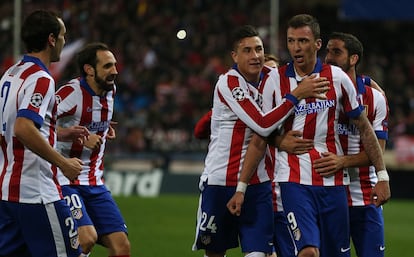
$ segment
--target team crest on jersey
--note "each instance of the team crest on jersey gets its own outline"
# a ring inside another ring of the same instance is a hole
[[[60,95],[56,95],[55,99],[56,97],[56,104],[58,104],[62,102],[62,99]]]
[[[200,239],[201,243],[205,245],[207,245],[211,243],[211,236],[209,235],[202,235]]]
[[[298,228],[294,230],[293,233],[294,239],[297,241],[299,241],[301,237],[301,233],[300,228],[299,230]]]
[[[78,220],[82,218],[83,216],[82,210],[80,209],[74,209],[73,208],[72,213],[73,218]]]
[[[39,93],[34,93],[31,97],[30,101],[30,105],[36,108],[39,108],[41,106],[43,99],[43,95]]]
[[[232,90],[232,92],[233,98],[237,100],[237,101],[241,101],[245,99],[245,95],[243,90],[241,89],[243,88],[237,87]]]

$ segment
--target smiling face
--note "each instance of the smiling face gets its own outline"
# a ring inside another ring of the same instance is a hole
[[[321,47],[322,43],[321,39],[316,39],[309,26],[302,26],[304,27],[295,28],[289,27],[287,31],[287,46],[295,67],[299,75],[303,76],[308,74],[312,72],[317,61],[317,52]]]
[[[250,82],[258,82],[260,78],[260,73],[263,67],[264,63],[264,49],[262,41],[259,37],[256,36],[252,37],[247,37],[240,40],[236,48],[232,53],[232,57],[234,62],[236,63],[240,73]]]
[[[98,50],[96,53],[97,59],[97,63],[95,69],[93,69],[94,74],[93,79],[94,77],[94,83],[87,82],[93,87],[95,87],[96,91],[100,94],[104,93],[104,92],[112,90],[114,86],[116,77],[118,73],[116,67],[116,60],[112,52],[108,51]]]

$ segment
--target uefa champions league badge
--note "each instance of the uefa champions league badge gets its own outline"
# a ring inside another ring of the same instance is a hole
[[[232,90],[232,94],[233,98],[237,101],[241,101],[245,99],[245,95],[243,89],[239,87],[237,87]]]
[[[41,105],[43,101],[43,95],[39,93],[34,93],[31,97],[30,101],[30,105],[34,107],[35,108],[39,108]]]

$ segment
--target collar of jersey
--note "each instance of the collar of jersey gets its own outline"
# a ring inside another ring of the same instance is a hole
[[[244,77],[240,72],[238,68],[236,62],[232,67],[232,69],[236,70],[246,81],[248,83],[252,85],[256,88],[258,88],[264,76],[263,70],[260,74],[260,78],[258,82],[257,83],[253,82],[247,81]]]
[[[39,66],[45,71],[49,74],[50,74],[49,70],[48,69],[44,64],[39,58],[27,55],[24,55],[22,61],[25,62],[32,62]]]
[[[296,78],[296,75],[293,62],[292,62],[288,64],[287,67],[285,74],[288,77]],[[322,69],[322,61],[318,58],[317,57],[317,62],[314,68],[314,69],[310,74],[316,73],[320,73]]]
[[[366,93],[365,86],[366,84],[367,86],[368,79],[366,79],[363,77],[359,75],[357,75],[356,80],[357,92],[362,94]]]
[[[86,80],[85,77],[81,77],[80,80],[80,84],[84,89],[88,91],[90,95],[95,96],[97,95],[89,85]]]

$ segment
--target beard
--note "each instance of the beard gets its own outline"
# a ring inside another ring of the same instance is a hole
[[[110,91],[114,89],[114,85],[113,83],[109,83],[107,82],[107,78],[103,78],[99,77],[95,72],[95,81],[100,88],[105,91]],[[112,82],[112,79],[111,80]]]
[[[341,68],[344,70],[347,74],[351,68],[351,65],[349,61],[344,65],[345,66]]]
[[[330,62],[327,62],[327,64],[333,65],[341,68],[344,72],[348,72],[350,70],[351,66],[350,61],[349,61],[343,65],[339,65],[338,63],[332,61],[328,61]]]

